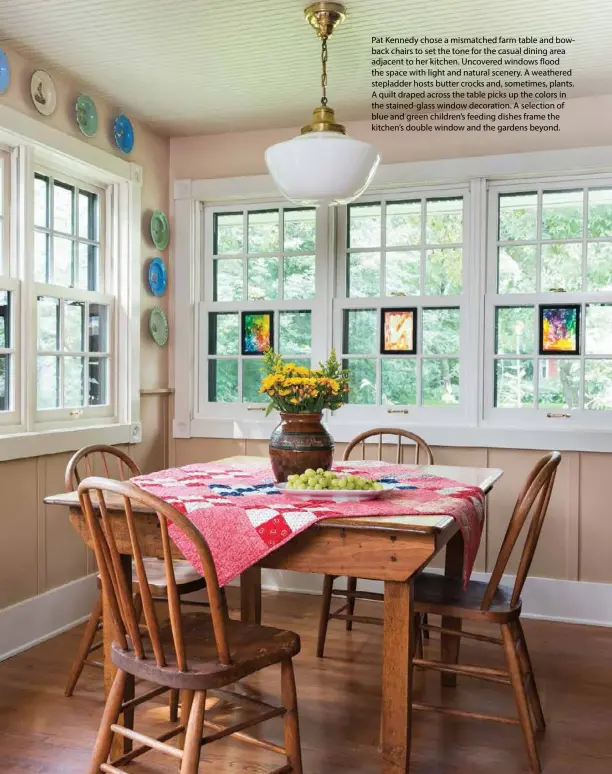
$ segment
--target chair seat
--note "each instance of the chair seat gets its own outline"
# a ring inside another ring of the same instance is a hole
[[[181,594],[189,593],[206,588],[205,580],[192,566],[187,560],[173,560],[174,572],[178,589]],[[167,586],[164,562],[160,559],[148,557],[143,559],[149,585],[154,596],[167,596]],[[134,564],[132,564],[132,582],[134,587],[138,588],[138,578]],[[98,575],[98,586],[101,587],[100,577]]]
[[[226,623],[233,663],[224,666],[218,662],[212,619],[208,614],[195,613],[182,616],[182,623],[185,641],[186,655],[189,671],[180,673],[177,666],[172,644],[172,632],[170,622],[164,623],[161,634],[167,661],[166,667],[157,667],[152,654],[148,653],[145,659],[138,659],[132,650],[122,650],[115,642],[112,646],[112,661],[119,668],[138,677],[172,688],[192,690],[205,690],[222,687],[268,666],[291,658],[300,651],[300,637],[293,632],[252,624],[246,624],[230,619]]]
[[[415,609],[419,613],[428,613],[474,619],[485,619],[503,622],[519,617],[521,609],[521,600],[514,607],[511,602],[512,588],[499,585],[488,610],[480,610],[487,586],[486,582],[470,581],[465,589],[462,580],[450,578],[438,574],[423,572],[415,579],[414,588]]]
[[[152,558],[143,558],[149,585],[154,594],[166,595],[167,586],[164,562],[160,559]],[[183,587],[187,585],[195,584],[200,588],[205,588],[205,582],[203,578],[193,567],[187,560],[175,560],[173,563],[175,579],[181,593],[186,593]],[[136,572],[133,566],[132,576],[134,585],[138,583]]]

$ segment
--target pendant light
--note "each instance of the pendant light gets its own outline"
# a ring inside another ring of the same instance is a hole
[[[266,150],[265,159],[269,172],[280,191],[290,200],[303,205],[340,204],[349,202],[360,196],[370,183],[380,161],[380,155],[373,145],[346,136],[344,126],[335,122],[334,110],[327,105],[327,76],[328,40],[337,25],[345,19],[346,11],[341,3],[323,1],[314,3],[304,10],[305,18],[314,28],[322,43],[322,92],[321,105],[313,110],[313,121],[302,128],[300,135],[288,141],[273,145]]]

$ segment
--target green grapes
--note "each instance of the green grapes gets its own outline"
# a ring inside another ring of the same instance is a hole
[[[286,489],[293,490],[314,490],[318,491],[329,490],[370,491],[374,490],[379,491],[384,489],[383,485],[373,479],[348,474],[339,476],[335,473],[320,468],[316,470],[308,469],[302,474],[293,474],[289,476],[286,485]]]

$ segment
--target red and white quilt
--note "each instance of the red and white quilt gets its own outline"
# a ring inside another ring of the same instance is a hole
[[[315,500],[296,500],[276,489],[272,472],[268,463],[257,466],[225,463],[196,464],[132,478],[131,482],[175,507],[197,527],[208,543],[216,568],[219,584],[225,585],[267,555],[316,522],[324,519],[362,516],[419,515],[447,515],[456,520],[463,535],[465,550],[465,583],[469,579],[479,546],[484,518],[484,494],[481,489],[429,474],[409,467],[371,461],[337,463],[334,471],[360,475],[395,484],[397,488],[374,500],[362,502],[339,502]],[[170,536],[184,555],[201,574],[202,568],[195,547],[175,524],[169,526]]]

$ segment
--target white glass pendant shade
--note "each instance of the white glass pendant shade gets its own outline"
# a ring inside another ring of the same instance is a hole
[[[312,131],[272,146],[266,150],[265,159],[269,172],[280,191],[291,201],[304,205],[333,204],[344,204],[356,199],[368,186],[380,162],[380,156],[374,145],[347,137],[338,131]]]

